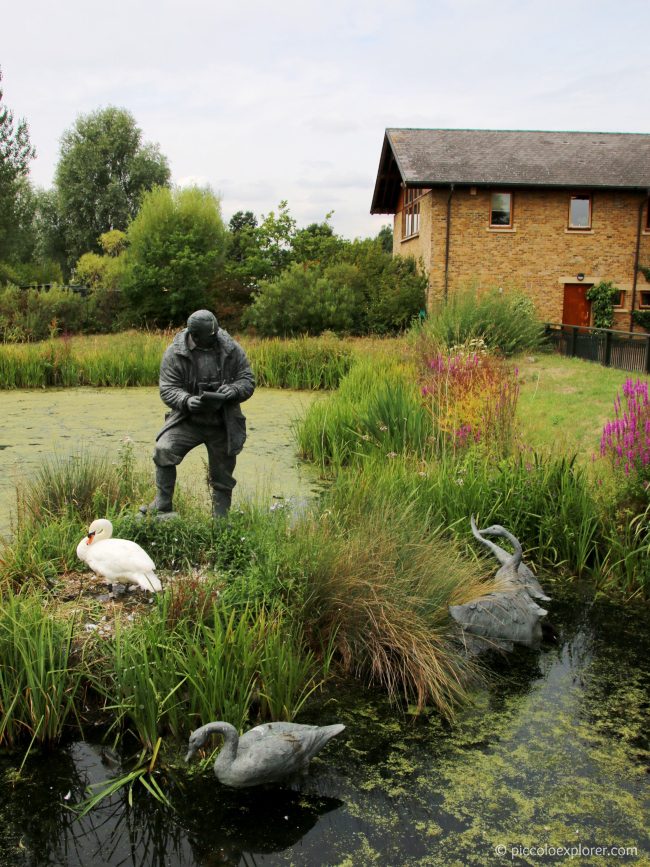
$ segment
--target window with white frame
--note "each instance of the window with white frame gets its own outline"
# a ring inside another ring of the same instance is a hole
[[[404,201],[402,225],[402,238],[404,239],[418,235],[420,226],[420,199],[422,195],[422,191],[414,188],[406,188],[404,192]]]
[[[591,195],[583,194],[570,196],[569,205],[569,211],[568,228],[576,230],[586,230],[591,229],[592,203]]]
[[[513,195],[509,192],[492,192],[490,200],[490,222],[489,224],[491,228],[511,228],[513,224]]]

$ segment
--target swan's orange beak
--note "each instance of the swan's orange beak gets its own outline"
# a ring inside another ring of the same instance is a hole
[[[88,533],[88,537],[86,543],[88,545],[90,545],[93,541],[95,535],[95,531]]]

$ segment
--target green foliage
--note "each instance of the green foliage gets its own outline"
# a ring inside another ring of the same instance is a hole
[[[342,262],[325,266],[316,263],[292,265],[276,279],[262,284],[244,318],[244,323],[253,327],[262,335],[318,334],[326,331],[361,333],[371,330],[380,333],[394,333],[405,328],[424,306],[426,279],[419,271],[414,260],[386,255],[374,241],[369,250],[351,247]]]
[[[393,251],[393,229],[391,225],[384,225],[377,234],[376,239],[379,243],[383,251],[391,255]]]
[[[125,232],[117,229],[113,229],[100,235],[98,240],[101,247],[105,254],[113,257],[117,256],[125,250],[127,243],[127,236]]]
[[[41,597],[13,593],[7,589],[0,598],[0,747],[13,748],[27,741],[41,745],[51,745],[60,739],[70,718],[78,716],[76,707],[83,701],[81,668],[73,659],[73,642],[75,623],[73,618],[56,618],[45,608]]]
[[[649,331],[650,331],[650,310],[635,310],[632,312],[632,316],[634,323]]]
[[[614,301],[620,293],[620,290],[614,285],[612,281],[602,281],[589,288],[586,294],[586,298],[591,302],[592,308],[592,313],[594,326],[598,328],[611,328],[614,320]]]
[[[343,264],[331,266],[323,270],[319,266],[294,264],[276,279],[263,283],[245,317],[245,323],[252,326],[263,336],[303,334],[319,334],[326,330],[339,331],[352,331],[358,314],[361,300],[357,287],[357,272],[353,266]]]
[[[0,260],[13,260],[16,256],[16,247],[20,242],[20,229],[23,222],[21,198],[30,190],[26,180],[28,175],[30,162],[35,156],[35,151],[31,144],[27,123],[21,119],[15,126],[13,114],[9,108],[2,103],[3,93],[0,86]],[[2,75],[0,70],[0,83]]]
[[[295,233],[292,240],[292,258],[298,263],[314,263],[325,267],[340,262],[342,254],[348,242],[336,235],[328,220],[333,216],[329,212],[322,223],[313,223]]]
[[[360,360],[342,381],[338,390],[326,400],[313,403],[297,427],[297,437],[301,455],[321,465],[324,472],[329,467],[335,471],[344,465],[359,464],[368,456],[378,454],[389,461],[399,454],[409,454],[423,457],[428,449],[433,431],[431,418],[424,408],[413,376],[398,360]]]
[[[428,280],[413,258],[391,255],[374,285],[370,285],[366,280],[367,314],[366,330],[377,333],[394,333],[405,330],[426,307],[426,292]]]
[[[71,264],[84,252],[99,250],[97,238],[103,233],[115,229],[125,230],[129,222],[136,215],[143,192],[168,183],[170,174],[166,158],[160,153],[158,146],[142,142],[142,133],[131,114],[123,109],[109,107],[86,115],[80,115],[73,126],[63,134],[55,181],[62,224],[65,235],[68,260]]]
[[[20,289],[16,286],[8,285],[0,289],[0,338],[5,342],[16,342],[42,340],[61,332],[82,332],[87,328],[89,319],[89,306],[86,298],[64,287],[53,285],[45,289]]]
[[[182,322],[195,309],[210,305],[210,290],[222,266],[226,240],[218,199],[210,190],[193,187],[171,190],[164,187],[158,187],[144,195],[139,212],[128,228],[127,266],[123,282],[124,296],[137,320],[163,324]]]
[[[302,632],[278,606],[234,609],[213,601],[199,610],[178,608],[178,596],[182,592],[182,584],[158,597],[156,609],[129,628],[117,628],[109,652],[108,674],[96,681],[108,708],[114,715],[114,728],[130,727],[146,749],[153,750],[160,735],[169,733],[178,740],[185,739],[192,730],[215,719],[227,720],[241,730],[256,711],[261,719],[293,719],[309,693],[318,683],[319,667],[312,653],[305,651]],[[254,710],[253,703],[256,692],[263,698]]]
[[[158,381],[160,358],[170,338],[146,333],[127,332],[110,337],[74,337],[54,338],[41,343],[11,344],[0,344],[0,388],[40,388],[48,386],[73,387],[81,385],[125,387],[143,385],[155,385]],[[99,296],[95,293],[88,298],[89,316]],[[25,339],[22,333],[6,339]],[[91,324],[96,325],[96,316]]]
[[[335,389],[354,363],[356,355],[352,346],[333,335],[324,335],[318,338],[302,337],[286,340],[275,338],[246,343],[246,350],[259,387],[317,390],[315,389]]]
[[[414,334],[428,350],[432,356],[441,348],[451,348],[468,343],[471,339],[482,339],[488,348],[509,355],[538,348],[543,341],[543,326],[530,299],[518,292],[504,292],[493,290],[479,293],[472,289],[451,294],[447,303],[441,302],[434,306],[425,322],[414,329]]]

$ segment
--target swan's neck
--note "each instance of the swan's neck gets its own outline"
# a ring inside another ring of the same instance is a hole
[[[523,554],[523,549],[518,539],[508,531],[504,529],[504,535],[512,545],[514,549],[510,562],[512,565],[518,568],[521,562]]]
[[[476,527],[472,527],[472,531],[475,538],[487,548],[503,566],[507,562],[508,562],[510,555],[497,545],[490,540],[482,536]]]
[[[234,761],[237,755],[239,736],[235,727],[225,721],[207,723],[203,728],[206,736],[217,732],[223,736],[224,742],[220,752],[217,758],[218,764],[228,764]]]

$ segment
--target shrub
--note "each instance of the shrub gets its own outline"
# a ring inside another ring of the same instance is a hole
[[[0,289],[0,340],[7,342],[36,341],[42,340],[62,332],[78,333],[86,330],[89,320],[89,308],[87,299],[80,294],[72,291],[68,288],[54,285],[46,289],[20,289],[16,286],[10,285]]]
[[[244,324],[253,326],[262,336],[285,336],[299,334],[319,334],[326,330],[337,331],[352,331],[360,311],[360,296],[358,288],[358,271],[352,266],[343,264],[329,267],[323,270],[317,265],[293,264],[275,280],[263,282],[244,318]]]
[[[493,290],[480,293],[471,289],[451,294],[447,303],[440,302],[431,311],[428,319],[413,330],[416,340],[427,348],[427,353],[432,357],[441,349],[462,345],[473,339],[482,339],[488,349],[508,355],[537,348],[541,345],[543,338],[543,326],[537,315],[532,301],[522,293]]]
[[[591,302],[591,306],[594,326],[598,328],[611,328],[614,320],[614,302],[621,291],[614,285],[612,281],[602,281],[589,288],[586,294],[586,298]]]
[[[394,333],[405,330],[419,315],[426,308],[426,292],[428,280],[425,274],[421,272],[414,258],[391,255],[376,283],[366,280],[367,314],[366,328],[371,332],[382,333]]]

